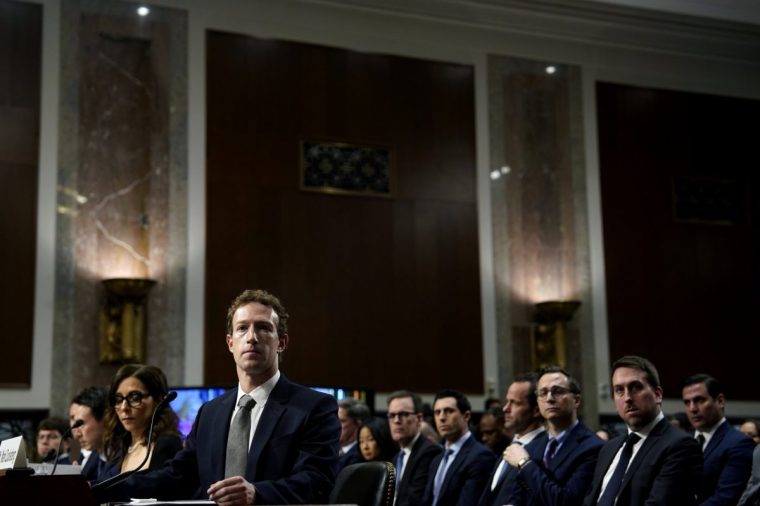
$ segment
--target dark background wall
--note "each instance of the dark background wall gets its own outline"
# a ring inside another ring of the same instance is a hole
[[[758,198],[760,194],[760,173],[757,160],[757,144],[760,137],[760,103],[755,101],[601,83],[597,84],[597,100],[607,298],[611,360],[630,353],[646,356],[659,366],[666,397],[680,397],[679,381],[696,372],[709,372],[723,381],[729,399],[757,399],[756,383],[747,380],[760,355],[756,315],[760,305],[760,234],[758,230]],[[693,186],[688,193],[678,190],[688,210],[676,216],[676,190],[686,184]]]
[[[207,36],[207,195],[206,338],[205,375],[207,383],[234,383],[237,377],[224,341],[226,307],[244,288],[263,287],[280,296],[292,316],[290,349],[284,354],[283,370],[289,377],[310,384],[346,384],[386,391],[402,387],[431,392],[450,385],[469,392],[483,392],[475,174],[473,67],[362,53],[316,46],[210,32]],[[392,198],[319,194],[299,191],[299,140],[305,137],[391,145],[396,168],[396,193]]]
[[[5,361],[0,369],[0,386],[17,387],[31,384],[35,274],[39,131],[42,5],[13,2],[0,2],[0,241],[0,321],[4,322],[0,336],[0,348],[5,356],[14,358]]]

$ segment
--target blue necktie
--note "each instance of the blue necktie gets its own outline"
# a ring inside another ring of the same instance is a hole
[[[433,506],[437,504],[440,493],[444,480],[446,468],[447,463],[449,458],[453,453],[453,449],[448,448],[450,449],[446,449],[440,464],[434,480],[433,501]]]
[[[402,449],[397,455],[396,460],[395,458],[396,475],[397,479],[400,477],[403,466],[404,455],[404,451]]]
[[[631,457],[633,446],[642,438],[633,432],[628,435],[617,465],[609,482],[604,492],[597,503],[598,506],[614,506],[617,497]]]
[[[546,453],[543,460],[544,467],[548,469],[549,468],[549,464],[554,457],[558,447],[559,443],[558,438],[550,439]]]

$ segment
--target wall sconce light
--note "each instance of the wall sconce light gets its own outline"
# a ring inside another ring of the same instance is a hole
[[[155,280],[136,278],[115,278],[102,281],[106,291],[106,298],[105,305],[100,312],[100,363],[107,363],[144,362],[145,356],[145,338],[147,326],[146,305],[148,292],[156,284]]]
[[[566,326],[582,302],[578,301],[549,301],[535,304],[536,311],[531,329],[531,357],[533,370],[552,365],[567,366],[567,346]]]

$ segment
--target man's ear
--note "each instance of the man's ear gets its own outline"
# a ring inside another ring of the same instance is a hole
[[[289,342],[289,338],[288,334],[283,334],[285,335],[279,336],[278,347],[277,352],[280,353],[286,350]]]
[[[228,345],[228,351],[233,352],[233,340],[232,336],[228,335],[226,337],[227,347]]]

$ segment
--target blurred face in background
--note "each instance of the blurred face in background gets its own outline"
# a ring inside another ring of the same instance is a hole
[[[70,407],[69,416],[70,425],[73,425],[78,420],[83,420],[85,424],[71,432],[80,444],[81,448],[89,451],[96,450],[101,450],[103,446],[103,439],[104,427],[102,421],[98,421],[92,414],[91,408],[88,406],[72,403]]]
[[[62,438],[62,434],[57,430],[51,430],[43,429],[38,432],[37,441],[37,451],[40,457],[45,458],[50,451],[57,451],[57,450]]]
[[[420,430],[420,426],[422,419],[421,413],[415,413],[414,404],[412,397],[403,397],[391,400],[388,406],[388,416],[392,439],[398,444],[402,446],[408,446]]]
[[[358,442],[361,454],[365,460],[370,461],[377,460],[380,456],[381,451],[377,442],[374,438],[368,427],[362,427],[359,431],[359,437]]]

